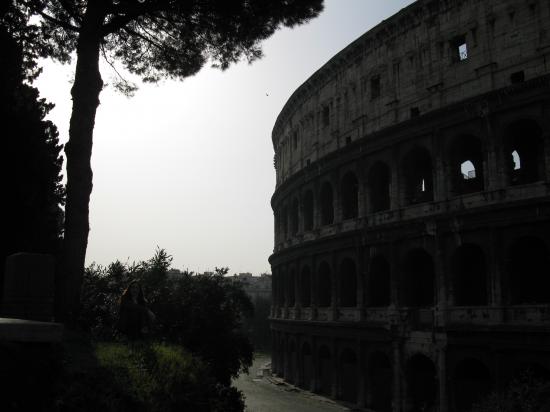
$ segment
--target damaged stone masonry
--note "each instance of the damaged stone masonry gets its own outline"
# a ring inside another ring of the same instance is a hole
[[[550,378],[550,0],[419,0],[360,37],[330,60],[293,93],[278,117],[273,130],[277,184],[272,200],[275,219],[275,248],[270,260],[273,276],[273,302],[271,320],[273,344],[273,372],[296,385],[379,412],[467,411],[475,401],[494,390],[503,390],[522,370],[531,369],[537,376]]]

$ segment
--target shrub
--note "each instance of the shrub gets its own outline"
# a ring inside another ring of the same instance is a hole
[[[240,285],[225,277],[228,268],[216,269],[215,273],[196,274],[184,272],[174,276],[168,275],[172,257],[160,248],[151,260],[130,265],[117,261],[106,267],[92,265],[86,269],[81,300],[80,325],[97,338],[111,340],[120,338],[117,333],[115,327],[118,315],[118,301],[124,289],[133,281],[137,281],[141,284],[150,309],[154,312],[157,318],[157,329],[154,335],[157,339],[181,345],[195,354],[208,364],[214,376],[220,384],[229,386],[231,379],[237,376],[241,370],[246,371],[252,362],[253,347],[243,325],[244,316],[251,316],[253,311],[252,303]]]

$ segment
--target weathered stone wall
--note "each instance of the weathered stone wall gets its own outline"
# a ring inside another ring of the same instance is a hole
[[[272,323],[274,372],[301,386],[378,411],[411,412],[419,410],[465,412],[475,400],[493,390],[503,390],[523,369],[532,368],[539,377],[550,378],[550,171],[550,1],[489,0],[458,0],[454,1],[418,1],[359,38],[330,61],[296,91],[279,116],[272,135],[276,152],[277,188],[271,200],[275,216],[275,248],[271,257],[273,289]],[[459,45],[466,43],[467,56],[459,57]]]
[[[477,95],[507,86],[522,76],[528,80],[548,72],[550,68],[550,33],[546,22],[550,20],[550,4],[543,0],[424,0],[416,2],[362,36],[338,54],[312,76],[292,95],[279,116],[273,130],[273,139],[278,185],[282,184],[287,178],[308,165],[353,141],[369,137],[374,132],[405,121],[419,114],[424,114]],[[467,50],[467,58],[463,59],[459,56],[459,45],[465,42]],[[379,86],[374,85],[379,78]]]

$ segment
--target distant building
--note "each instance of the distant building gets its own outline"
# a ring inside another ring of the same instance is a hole
[[[270,261],[273,275],[272,334],[272,363],[274,372],[291,383],[379,412],[463,412],[493,391],[505,391],[511,381],[528,368],[537,378],[550,379],[550,2],[546,0],[418,0],[360,37],[331,59],[294,92],[278,116],[272,135],[275,153],[276,189],[271,202],[275,217],[275,246]]]
[[[253,302],[259,298],[267,300],[271,300],[271,274],[264,273],[259,276],[254,276],[250,273],[246,272],[233,275],[232,278],[233,280],[241,283],[246,293],[251,297]]]

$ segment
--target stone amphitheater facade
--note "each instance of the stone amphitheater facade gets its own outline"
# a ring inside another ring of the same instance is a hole
[[[273,276],[273,300],[271,320],[273,342],[272,371],[295,385],[380,412],[467,411],[475,401],[493,391],[504,391],[512,379],[526,369],[546,380],[550,375],[550,0],[419,0],[370,30],[332,58],[294,92],[277,118],[272,135],[275,152],[276,189],[271,201],[275,217],[275,248],[270,260]]]

